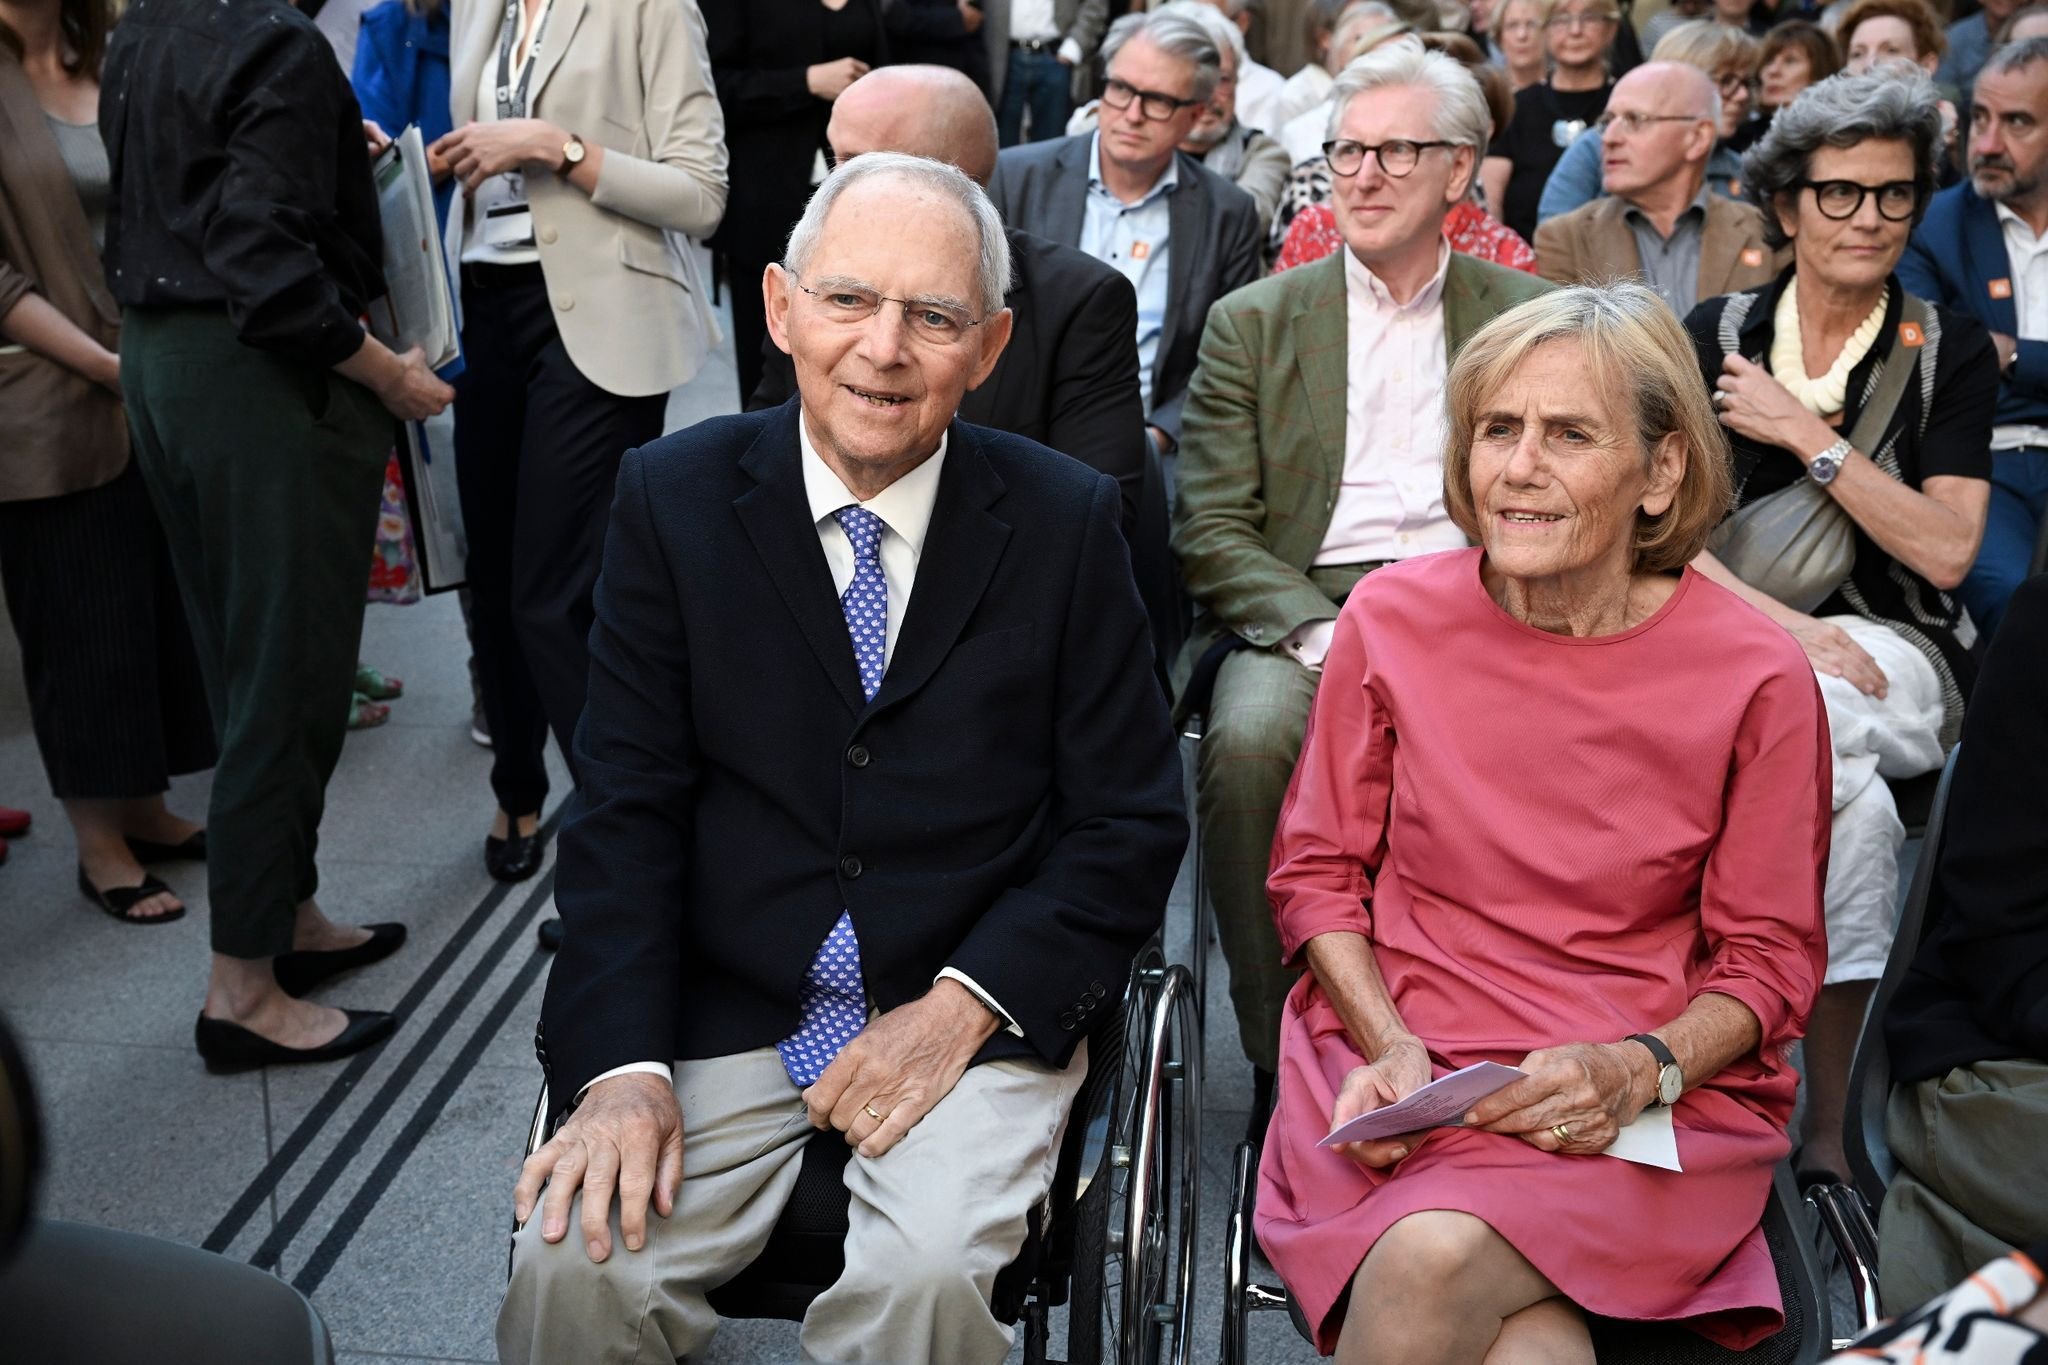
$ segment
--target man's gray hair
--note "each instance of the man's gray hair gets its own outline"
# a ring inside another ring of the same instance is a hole
[[[1127,42],[1141,35],[1161,51],[1191,63],[1194,69],[1194,87],[1191,98],[1205,103],[1213,94],[1221,73],[1220,51],[1209,27],[1202,20],[1170,8],[1160,10],[1127,14],[1111,25],[1102,43],[1101,54],[1105,69]]]
[[[1001,309],[1011,283],[1010,249],[1001,218],[985,192],[959,168],[930,159],[893,152],[869,152],[839,163],[813,194],[797,226],[791,231],[782,264],[787,272],[802,280],[821,237],[823,226],[836,199],[851,185],[879,176],[893,176],[953,199],[973,223],[977,233],[979,302],[985,316]]]
[[[1425,49],[1410,40],[1385,44],[1348,64],[1337,77],[1333,85],[1331,111],[1326,136],[1334,139],[1350,102],[1358,95],[1380,88],[1412,88],[1430,91],[1436,96],[1434,116],[1435,138],[1456,145],[1483,149],[1491,138],[1492,122],[1483,91],[1463,64],[1446,54]]]
[[[1979,74],[2012,75],[2035,62],[2048,61],[2048,37],[2034,37],[2011,43],[1994,49]]]
[[[1767,132],[1743,157],[1743,176],[1751,199],[1762,209],[1765,240],[1774,249],[1785,247],[1789,241],[1772,207],[1781,195],[1795,194],[1808,176],[1812,155],[1822,147],[1848,148],[1870,140],[1906,142],[1913,154],[1916,202],[1912,223],[1918,224],[1936,187],[1936,156],[1941,143],[1941,117],[1938,92],[1924,71],[1904,63],[1891,63],[1861,74],[1842,73],[1809,86],[1774,116]]]
[[[1241,75],[1250,57],[1242,34],[1235,23],[1207,0],[1169,0],[1154,13],[1172,13],[1184,14],[1203,25],[1219,45],[1228,43],[1236,58],[1236,69]]]

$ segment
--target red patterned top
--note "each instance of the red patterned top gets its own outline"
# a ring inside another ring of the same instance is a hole
[[[1536,257],[1529,245],[1514,231],[1475,204],[1466,201],[1450,209],[1442,227],[1452,249],[1502,266],[1537,274]],[[1291,222],[1273,268],[1275,273],[1323,258],[1337,250],[1342,243],[1332,208],[1325,205],[1312,205],[1302,209]]]

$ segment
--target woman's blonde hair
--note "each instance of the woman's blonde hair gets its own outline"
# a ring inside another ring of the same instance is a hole
[[[1740,28],[1700,18],[1675,25],[1657,44],[1649,60],[1692,65],[1716,77],[1724,70],[1739,69],[1747,76],[1755,73],[1759,41]]]
[[[1555,340],[1578,344],[1582,369],[1610,402],[1633,412],[1637,442],[1647,471],[1658,443],[1676,433],[1683,448],[1683,471],[1669,507],[1661,515],[1638,514],[1633,547],[1635,572],[1674,572],[1696,557],[1733,502],[1728,443],[1709,399],[1692,343],[1669,309],[1654,292],[1635,283],[1565,288],[1533,298],[1496,317],[1466,343],[1451,367],[1447,383],[1448,443],[1444,461],[1445,506],[1453,522],[1475,542],[1483,539],[1470,484],[1471,451],[1480,413],[1533,351]]]

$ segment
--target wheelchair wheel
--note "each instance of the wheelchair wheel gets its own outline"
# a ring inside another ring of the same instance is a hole
[[[1199,1164],[1201,1037],[1191,978],[1184,966],[1166,964],[1155,945],[1142,954],[1127,989],[1121,1053],[1114,1085],[1104,1086],[1089,1114],[1083,1169],[1089,1176],[1079,1200],[1067,1356],[1074,1365],[1184,1365],[1191,1359],[1191,1326]]]

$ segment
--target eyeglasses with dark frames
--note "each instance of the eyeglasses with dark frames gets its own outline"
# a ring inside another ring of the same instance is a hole
[[[1822,214],[1832,220],[1848,220],[1859,212],[1867,196],[1875,196],[1878,213],[1886,220],[1897,222],[1909,220],[1917,207],[1919,188],[1914,181],[1895,181],[1875,186],[1848,180],[1833,179],[1829,180],[1803,180],[1796,182],[1797,187],[1813,190],[1816,204]]]
[[[1122,110],[1130,107],[1134,100],[1138,102],[1144,117],[1156,121],[1168,119],[1181,110],[1203,103],[1199,100],[1181,98],[1166,92],[1144,90],[1111,76],[1105,83],[1101,97],[1103,103],[1113,109]]]
[[[1329,167],[1335,175],[1349,177],[1359,173],[1368,153],[1375,155],[1382,171],[1390,177],[1404,178],[1415,170],[1423,150],[1438,147],[1452,147],[1460,144],[1437,140],[1421,141],[1402,139],[1390,139],[1377,145],[1363,144],[1348,138],[1324,142],[1322,149]]]
[[[821,281],[822,288],[813,288],[792,276],[797,288],[820,303],[827,321],[848,326],[864,323],[878,315],[884,305],[894,302],[902,306],[907,330],[918,339],[938,345],[950,346],[963,340],[972,328],[983,324],[987,317],[975,318],[951,301],[927,298],[907,299],[888,297],[862,284],[839,280]]]
[[[1633,111],[1615,111],[1609,110],[1595,120],[1593,126],[1605,136],[1617,123],[1631,136],[1642,134],[1651,124],[1663,122],[1699,123],[1708,121],[1700,114],[1671,114],[1659,115]]]

